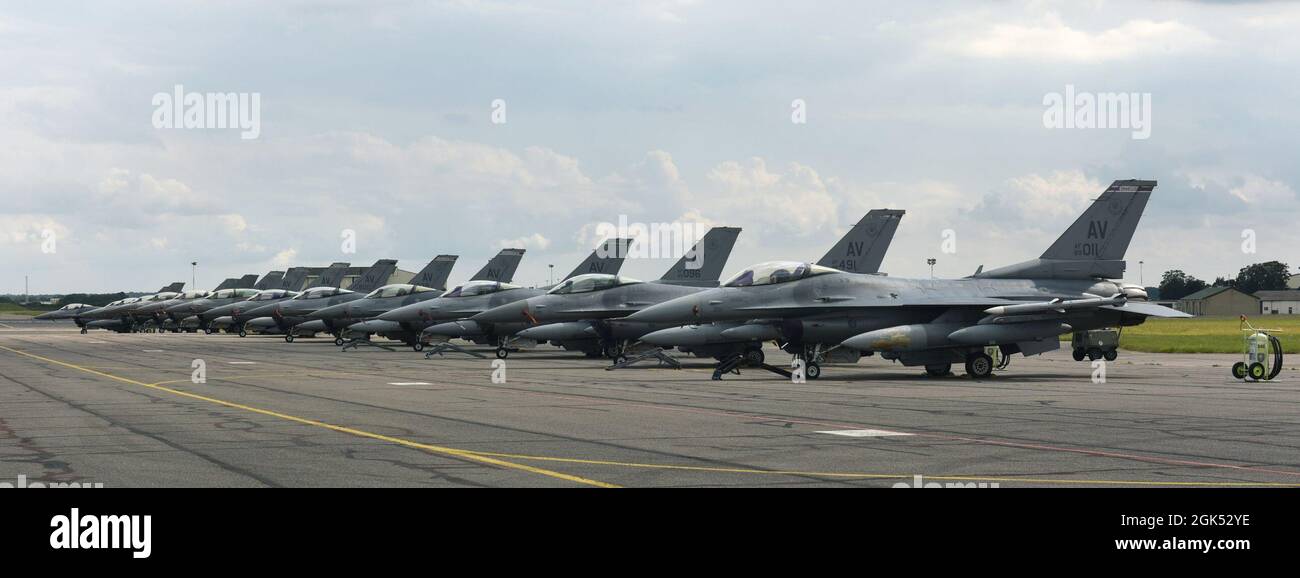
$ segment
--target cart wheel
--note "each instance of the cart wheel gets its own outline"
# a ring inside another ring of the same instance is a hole
[[[1241,380],[1245,379],[1247,375],[1247,365],[1243,362],[1236,362],[1232,367],[1231,371],[1234,378]]]
[[[1115,361],[1117,358],[1117,350],[1113,349],[1103,351],[1103,358],[1107,361]]]
[[[1086,353],[1087,357],[1090,361],[1094,361],[1101,358],[1103,354],[1099,348],[1089,348]]]
[[[1249,366],[1249,374],[1251,379],[1256,381],[1264,379],[1267,373],[1263,363],[1255,362]]]

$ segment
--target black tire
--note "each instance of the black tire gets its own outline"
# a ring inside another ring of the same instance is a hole
[[[969,354],[965,363],[966,374],[975,379],[983,379],[991,376],[993,369],[993,362],[990,356],[982,352]]]
[[[284,336],[284,340],[288,343],[293,343],[295,338],[292,334],[287,334]]]
[[[1086,354],[1085,350],[1082,348],[1074,348],[1072,352],[1072,356],[1075,361],[1081,361],[1085,358]]]
[[[498,347],[496,351],[496,357],[500,359],[506,359],[509,355],[509,350],[504,347]]]
[[[925,366],[925,370],[928,375],[935,377],[945,376],[951,374],[951,363],[944,363],[942,364],[929,364]]]
[[[761,366],[765,360],[765,355],[762,349],[752,349],[745,351],[744,358],[747,364],[751,366]]]
[[[417,352],[423,351],[425,347],[423,343],[419,341],[415,341],[415,342],[411,344],[412,349]]]
[[[1101,358],[1103,354],[1099,348],[1089,348],[1087,351],[1087,357],[1090,361],[1094,361]]]
[[[240,329],[238,333],[238,336],[242,338],[247,337],[247,333],[245,329]]]
[[[82,327],[80,331],[81,334],[87,334],[88,331],[87,328]]]
[[[613,360],[615,364],[620,364],[625,363],[628,359],[626,355],[620,354],[616,356]]]
[[[1103,352],[1103,357],[1106,361],[1111,362],[1116,360],[1118,355],[1117,350],[1113,349],[1108,349]]]
[[[336,337],[334,341],[335,346],[340,346],[344,344],[345,340],[341,337]]]
[[[1251,379],[1257,381],[1262,380],[1267,376],[1267,371],[1264,365],[1258,362],[1255,362],[1250,364],[1248,373]]]
[[[213,331],[211,328],[206,328],[203,330],[205,334],[210,335],[214,332]]]
[[[1231,370],[1233,377],[1239,380],[1244,380],[1247,376],[1247,365],[1243,362],[1237,362],[1233,365]]]
[[[807,362],[805,369],[805,378],[815,380],[819,378],[821,374],[821,369],[819,364],[815,362]]]

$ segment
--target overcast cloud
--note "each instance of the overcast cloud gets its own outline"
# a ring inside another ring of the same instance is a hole
[[[189,261],[200,261],[199,285],[274,268],[394,258],[413,271],[441,252],[461,255],[452,282],[466,278],[503,245],[528,248],[516,279],[528,285],[546,281],[548,263],[566,271],[594,246],[593,225],[623,215],[641,223],[684,219],[745,228],[726,271],[769,258],[816,259],[869,208],[907,209],[883,269],[896,276],[928,276],[927,257],[938,257],[937,275],[953,276],[1036,257],[1112,179],[1149,177],[1161,181],[1128,254],[1130,280],[1137,282],[1142,259],[1148,284],[1173,267],[1210,280],[1253,262],[1276,259],[1300,266],[1300,162],[1300,5],[1282,2],[1189,2],[823,3],[813,6],[748,1],[538,2],[292,1],[286,2],[9,3],[0,13],[0,290],[21,293],[24,274],[32,275],[32,292],[146,290],[189,277]],[[157,129],[152,97],[177,85],[191,91],[260,93],[260,137],[245,141],[236,130]],[[1044,96],[1069,86],[1088,93],[1150,93],[1151,138],[1137,141],[1126,129],[1045,129]],[[625,274],[655,279],[670,261],[629,261]],[[340,254],[341,230],[357,231],[357,254]],[[1257,231],[1257,254],[1242,253],[1242,230]],[[807,102],[807,124],[791,123],[793,100]],[[945,229],[956,232],[957,254],[939,251]],[[493,100],[505,100],[507,123],[492,124]],[[42,231],[57,234],[57,253],[42,253]]]

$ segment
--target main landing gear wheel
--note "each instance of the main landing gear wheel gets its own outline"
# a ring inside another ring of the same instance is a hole
[[[213,331],[211,328],[206,328],[203,330],[205,334],[210,335],[214,332]]]
[[[336,337],[334,341],[335,346],[340,346],[344,344],[345,340],[341,337]]]
[[[504,347],[498,347],[496,351],[496,357],[500,359],[506,359],[509,354],[509,350]]]
[[[819,364],[815,362],[807,362],[807,363],[804,369],[806,378],[815,380],[819,378],[821,373],[821,369]]]
[[[760,349],[749,349],[744,354],[744,359],[747,364],[751,366],[759,366],[763,364],[765,360],[765,353]]]
[[[1243,362],[1236,362],[1232,367],[1232,375],[1237,379],[1245,379],[1247,374],[1247,365]]]
[[[992,373],[993,367],[992,357],[982,352],[978,352],[968,356],[965,365],[966,373],[973,378],[978,379],[988,378]]]
[[[242,338],[247,337],[247,333],[245,329],[240,329],[238,333],[238,336]]]
[[[87,334],[88,330],[84,327],[80,329],[80,333],[83,334]]]
[[[293,343],[295,338],[292,334],[286,334],[284,338],[284,340],[288,343]]]
[[[935,377],[945,376],[951,374],[951,363],[944,363],[942,364],[929,364],[925,366],[925,370],[928,375]]]
[[[416,341],[412,343],[411,342],[411,346],[414,351],[419,352],[424,350],[425,346],[422,342]]]

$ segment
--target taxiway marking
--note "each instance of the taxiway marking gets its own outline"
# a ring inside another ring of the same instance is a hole
[[[899,436],[912,436],[916,434],[878,429],[850,429],[848,430],[837,430],[817,431],[816,433],[836,435],[850,437],[876,437]]]
[[[596,487],[611,488],[620,487],[608,483],[500,459],[465,450],[423,443],[338,425],[228,401],[152,384],[91,369],[70,363],[45,357],[0,345],[0,349],[31,358],[129,384],[161,391],[175,395],[290,421],[352,435],[388,442],[407,447],[495,466],[533,473],[553,478]]]

